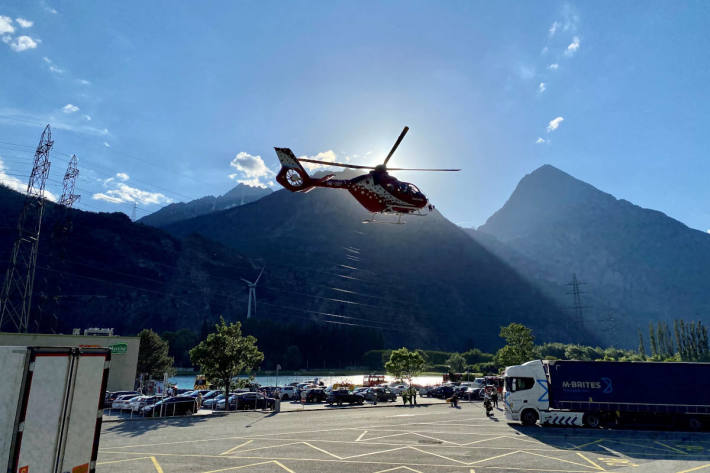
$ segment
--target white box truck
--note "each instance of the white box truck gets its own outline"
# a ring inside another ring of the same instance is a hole
[[[0,472],[17,473],[94,473],[103,411],[103,404],[110,363],[110,350],[106,348],[40,347],[1,346],[0,351],[0,418],[0,465]]]

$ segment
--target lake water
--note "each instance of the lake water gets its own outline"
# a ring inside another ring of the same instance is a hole
[[[255,376],[255,382],[263,386],[280,386],[287,385],[293,382],[305,382],[310,381],[316,378],[327,386],[337,383],[347,382],[357,385],[362,385],[364,374],[358,375],[330,376],[292,376],[286,375],[277,377],[275,376]],[[186,389],[194,387],[195,376],[186,375],[184,376],[177,376],[170,378],[170,382],[176,383],[178,388],[182,388]],[[413,378],[413,383],[421,385],[432,385],[441,383],[443,379],[441,375],[437,376],[421,376]],[[385,376],[386,382],[394,381],[394,378],[390,376]]]

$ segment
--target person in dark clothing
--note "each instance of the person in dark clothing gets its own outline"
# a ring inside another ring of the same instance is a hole
[[[498,393],[497,389],[494,389],[491,394],[491,400],[492,402],[494,407],[498,408]]]

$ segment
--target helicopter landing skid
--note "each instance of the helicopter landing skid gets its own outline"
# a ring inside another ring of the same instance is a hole
[[[386,224],[403,225],[407,222],[402,221],[402,214],[397,214],[398,216],[397,221],[377,221],[375,217],[377,215],[373,213],[372,217],[370,219],[366,219],[362,220],[362,223],[365,224],[371,223],[374,224]]]

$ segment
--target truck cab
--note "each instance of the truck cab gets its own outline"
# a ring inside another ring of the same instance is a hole
[[[541,360],[534,360],[521,365],[507,367],[504,374],[504,385],[503,396],[506,420],[519,421],[527,425],[532,425],[542,418],[542,412],[549,410],[548,387],[547,377]]]

